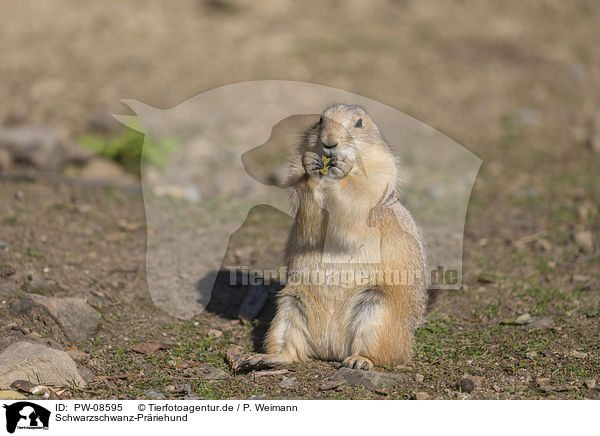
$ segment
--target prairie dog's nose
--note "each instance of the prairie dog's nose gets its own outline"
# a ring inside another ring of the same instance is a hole
[[[321,141],[325,147],[330,148],[337,146],[338,142],[338,138],[333,134],[330,133],[321,137]]]

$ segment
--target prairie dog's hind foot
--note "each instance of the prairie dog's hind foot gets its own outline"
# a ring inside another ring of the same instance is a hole
[[[368,358],[359,355],[357,356],[349,356],[342,362],[342,366],[348,368],[368,371],[372,369],[374,365]]]

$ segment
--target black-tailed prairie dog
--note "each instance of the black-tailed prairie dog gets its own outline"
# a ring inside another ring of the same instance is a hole
[[[426,301],[426,261],[422,236],[410,214],[398,200],[399,165],[378,129],[363,107],[337,104],[326,109],[318,122],[309,128],[291,160],[289,183],[295,202],[295,219],[287,244],[288,283],[278,296],[277,310],[265,340],[266,354],[255,355],[241,363],[240,370],[276,366],[312,358],[339,361],[346,367],[368,370],[372,367],[404,363],[411,358],[414,333],[423,315]]]

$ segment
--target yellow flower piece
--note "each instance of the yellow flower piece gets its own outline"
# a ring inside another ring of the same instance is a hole
[[[318,171],[323,175],[324,175],[328,173],[330,167],[329,163],[331,160],[331,158],[324,155],[321,156],[324,166]]]

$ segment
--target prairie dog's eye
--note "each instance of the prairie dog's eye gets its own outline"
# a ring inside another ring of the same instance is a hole
[[[321,116],[319,120],[319,124],[322,124],[323,122],[323,117]]]
[[[355,127],[359,128],[363,126],[362,122],[362,118],[361,118],[357,120],[354,126]]]

